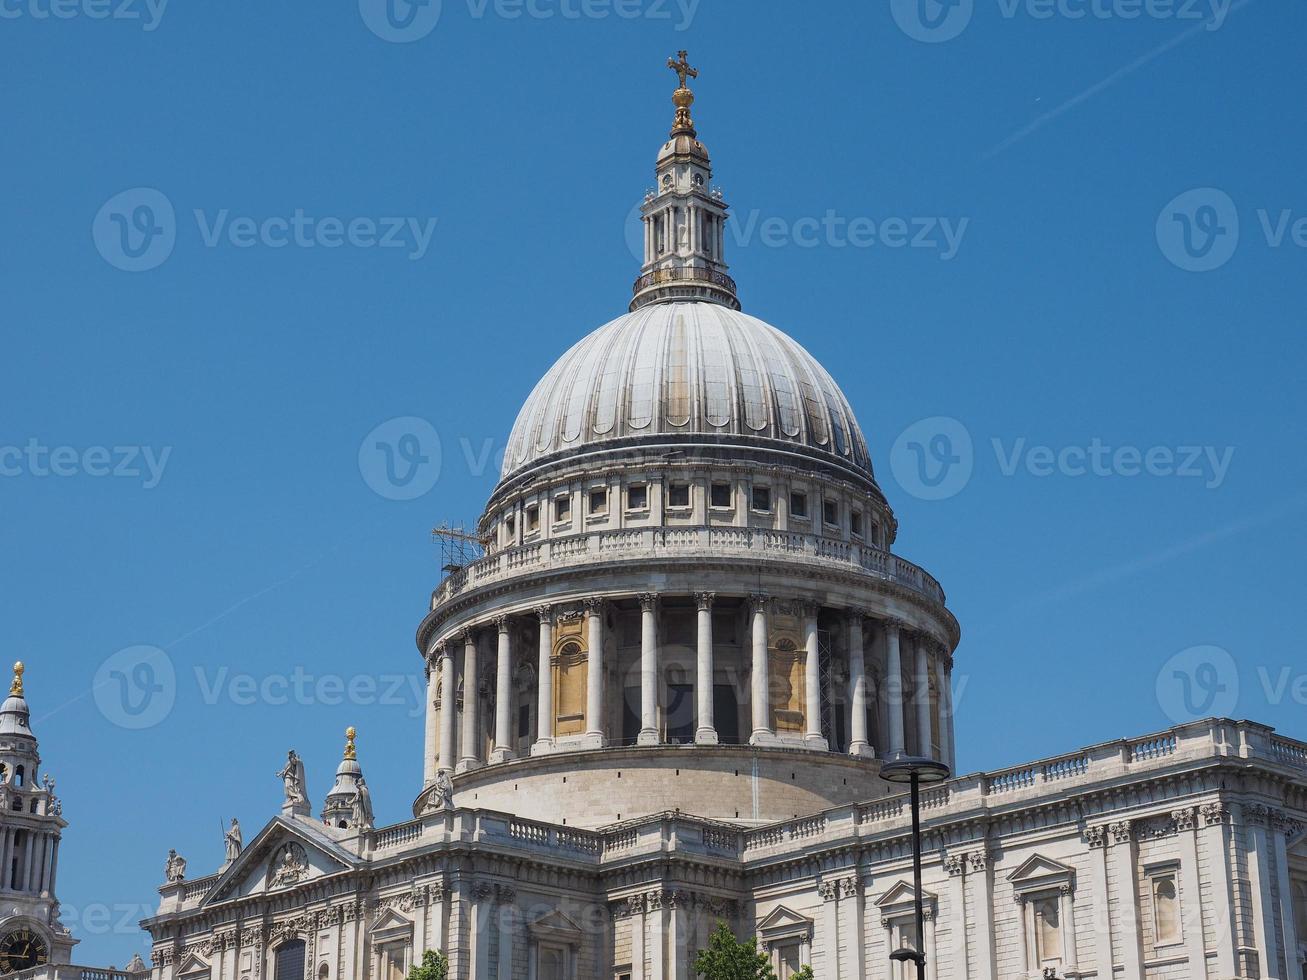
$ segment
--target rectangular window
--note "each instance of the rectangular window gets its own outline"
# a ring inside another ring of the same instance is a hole
[[[1055,966],[1061,963],[1063,953],[1060,917],[1061,913],[1059,897],[1055,895],[1045,898],[1037,899],[1033,905],[1034,927],[1037,960],[1040,967]]]
[[[863,532],[863,516],[861,512],[856,510],[851,513],[851,531],[853,535],[861,537]]]
[[[527,527],[528,531],[534,531],[538,529],[539,525],[539,508],[536,504],[528,507],[526,515]]]
[[[795,518],[806,519],[808,516],[808,502],[807,493],[796,491],[790,494],[790,516]]]
[[[713,483],[711,486],[711,492],[710,503],[713,508],[730,508],[733,506],[732,499],[732,486],[728,483]]]
[[[589,513],[592,515],[598,515],[606,513],[608,508],[608,493],[607,489],[597,489],[589,491]]]
[[[643,484],[629,487],[627,493],[627,507],[631,510],[645,510],[648,506],[648,486]]]
[[[507,515],[505,519],[505,528],[508,539],[512,539],[515,536],[516,526],[514,515]]]
[[[571,500],[570,496],[560,496],[555,499],[554,503],[555,521],[560,522],[570,520],[570,510]]]
[[[689,484],[683,483],[674,483],[669,485],[668,490],[668,508],[688,508],[690,505],[690,488]]]
[[[838,526],[838,506],[836,502],[832,500],[827,499],[823,501],[823,520],[825,524],[833,526]]]
[[[771,490],[767,487],[754,487],[752,493],[752,507],[754,511],[765,513],[771,512]]]

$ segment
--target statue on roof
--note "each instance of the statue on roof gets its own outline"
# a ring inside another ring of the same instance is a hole
[[[307,804],[305,768],[303,762],[294,749],[288,751],[287,763],[276,775],[284,781],[285,806],[297,806]]]

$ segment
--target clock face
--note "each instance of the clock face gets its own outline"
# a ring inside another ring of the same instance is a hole
[[[29,929],[23,928],[9,933],[0,938],[0,974],[8,974],[42,965],[48,961],[48,949],[43,938]]]

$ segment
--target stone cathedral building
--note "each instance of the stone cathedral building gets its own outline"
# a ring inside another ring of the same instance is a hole
[[[428,948],[447,952],[455,980],[689,980],[694,956],[718,921],[760,941],[783,980],[808,963],[821,980],[904,979],[888,953],[906,944],[925,950],[931,980],[1042,978],[1303,980],[1307,937],[1307,746],[1252,722],[1215,720],[1085,748],[1000,772],[963,774],[926,791],[925,934],[916,936],[906,797],[877,777],[881,759],[903,751],[953,763],[957,737],[950,684],[961,633],[936,579],[894,551],[898,525],[851,407],[829,372],[788,335],[743,311],[725,260],[727,206],[691,117],[693,71],[681,55],[674,127],[656,157],[656,185],[642,205],[645,258],[628,311],[564,352],[524,402],[479,527],[487,552],[438,583],[416,637],[429,679],[421,787],[409,822],[376,828],[353,738],[321,811],[312,814],[301,763],[287,761],[285,808],[215,873],[192,877],[172,860],[157,914],[143,924],[152,936],[152,980],[400,980]]]

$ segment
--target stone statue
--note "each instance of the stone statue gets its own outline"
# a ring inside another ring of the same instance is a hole
[[[293,841],[282,847],[273,861],[270,868],[272,886],[281,886],[295,884],[307,876],[309,869],[306,853],[301,845]]]
[[[170,849],[165,869],[166,881],[170,884],[182,882],[185,878],[187,861],[179,855],[175,849]]]
[[[352,816],[351,825],[357,829],[368,830],[372,829],[374,825],[374,815],[370,792],[363,777],[361,776],[357,779],[356,790],[351,800]]]
[[[243,836],[238,820],[233,817],[230,827],[225,834],[226,861],[230,864],[238,858],[243,848]]]
[[[286,766],[275,775],[283,780],[285,793],[285,805],[290,806],[307,803],[305,770],[303,762],[293,749],[289,751]]]
[[[438,808],[452,808],[453,798],[453,787],[452,780],[447,770],[441,770],[437,773],[435,782],[436,790],[433,800]]]

